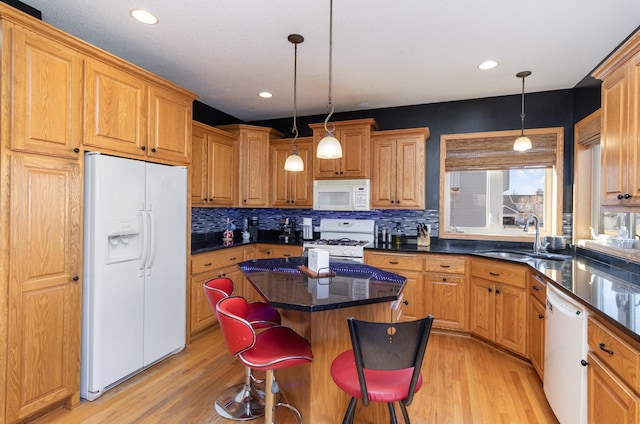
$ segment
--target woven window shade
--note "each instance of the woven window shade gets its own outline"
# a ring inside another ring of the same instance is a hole
[[[558,146],[562,139],[558,130],[554,128],[548,131],[534,134],[530,133],[525,134],[532,140],[532,149],[524,152],[513,151],[513,143],[518,134],[514,138],[513,131],[485,133],[468,134],[467,138],[463,133],[451,137],[443,136],[445,171],[478,170],[495,170],[515,168],[549,168],[555,166],[558,155]]]

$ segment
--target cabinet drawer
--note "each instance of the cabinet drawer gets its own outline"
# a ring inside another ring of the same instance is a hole
[[[494,261],[490,260],[474,259],[471,265],[471,272],[472,276],[482,278],[488,280],[513,286],[515,287],[526,288],[526,266],[513,265],[503,261]]]
[[[529,290],[530,294],[538,300],[542,305],[546,304],[546,282],[543,278],[538,275],[532,274],[529,279]]]
[[[458,256],[448,255],[440,255],[428,254],[425,259],[425,265],[424,270],[428,272],[463,274],[465,273],[466,262],[466,258]]]
[[[384,253],[380,252],[365,252],[365,260],[366,264],[376,267],[387,269],[409,270],[422,271],[423,267],[423,256],[420,255],[410,254]]]
[[[229,265],[230,264],[235,264],[243,260],[243,253],[242,248],[229,248],[218,251],[199,254],[192,256],[192,275]]]
[[[640,393],[640,353],[593,318],[589,318],[588,327],[588,343],[591,351],[635,391]]]

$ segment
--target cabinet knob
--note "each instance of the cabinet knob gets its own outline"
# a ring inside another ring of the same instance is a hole
[[[81,150],[77,147],[76,146],[73,150],[74,153],[79,153],[80,151]]]
[[[141,146],[141,150],[145,151],[146,150],[146,146]]]
[[[590,364],[585,360],[583,358],[580,363],[581,363],[581,365],[586,367],[587,366]]]
[[[72,280],[76,282],[79,281],[79,276],[76,275],[72,277]]]
[[[339,172],[335,171],[335,175],[339,175]]]
[[[398,200],[395,202],[398,204],[400,204],[400,201]]]
[[[394,202],[394,200],[390,200],[390,203],[393,204]]]
[[[343,175],[345,173],[341,171],[340,174],[341,175]]]
[[[152,148],[151,151],[153,153],[157,152],[156,151],[156,148]]]
[[[243,203],[246,203],[248,201],[245,199],[243,199]]]
[[[540,314],[538,314],[538,318],[541,319],[545,318],[544,317],[544,315]]]
[[[489,291],[491,293],[493,290],[490,286],[488,289],[488,293]]]
[[[626,193],[624,196],[625,199],[628,199],[632,197],[629,193]]]
[[[488,273],[492,276],[500,276],[500,274],[498,273],[490,272]]]
[[[538,291],[541,289],[537,286],[532,286],[532,289],[536,291]]]
[[[443,282],[446,282],[447,280],[446,276],[445,278],[444,276],[442,279]]]
[[[408,305],[409,304],[408,300],[404,300],[403,304],[406,305]]]
[[[500,289],[496,289],[496,294],[500,294],[501,293]]]

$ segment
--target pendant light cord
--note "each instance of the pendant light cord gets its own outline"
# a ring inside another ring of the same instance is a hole
[[[521,110],[521,136],[524,136],[524,130],[525,110],[525,81],[526,75],[522,75],[522,89]]]
[[[331,130],[328,129],[328,122],[330,118],[334,112],[334,105],[332,101],[332,44],[333,22],[333,0],[330,0],[330,8],[329,47],[329,79],[328,102],[328,107],[330,111],[324,122],[324,127],[325,131],[328,135],[332,136],[335,129],[335,124],[331,124],[332,126]]]
[[[294,85],[293,118],[293,124],[292,133],[295,135],[291,143],[292,154],[298,154],[298,147],[296,143],[295,143],[298,137],[297,120],[297,47],[298,43],[294,43]]]

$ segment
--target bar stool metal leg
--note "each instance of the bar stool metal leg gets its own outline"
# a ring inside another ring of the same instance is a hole
[[[252,383],[252,375],[250,367],[245,367],[245,379],[244,383],[230,387],[221,393],[216,400],[215,404],[215,408],[219,415],[230,420],[241,421],[245,421],[252,420],[265,415],[265,393],[258,390]]]

